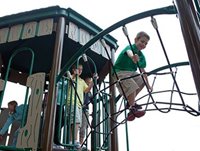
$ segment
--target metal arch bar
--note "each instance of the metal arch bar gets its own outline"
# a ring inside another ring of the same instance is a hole
[[[176,14],[177,12],[176,8],[173,6],[167,6],[169,7],[165,7],[151,10],[134,15],[124,19],[116,23],[104,30],[98,34],[92,39],[77,51],[78,52],[73,55],[75,56],[72,56],[62,69],[60,73],[57,78],[57,81],[62,77],[67,70],[69,70],[69,66],[75,62],[79,56],[83,54],[84,52],[88,50],[88,48],[98,40],[112,31],[122,26],[131,22],[135,21],[148,17],[157,15],[166,14]]]
[[[1,95],[0,96],[0,107],[1,107],[4,95],[5,89],[7,84],[9,73],[11,66],[12,62],[16,55],[17,55],[21,52],[25,51],[29,51],[31,54],[30,67],[29,71],[29,75],[33,74],[32,73],[33,67],[35,56],[34,52],[31,48],[27,47],[24,47],[20,48],[14,51],[14,52],[11,56],[9,60],[8,65],[6,72],[5,81],[4,87]],[[23,127],[25,123],[26,113],[27,112],[25,107],[23,110],[22,118],[21,127]],[[27,87],[26,90],[24,103],[26,106],[28,99],[29,87]]]
[[[160,67],[151,71],[147,73],[148,76],[152,74],[154,74],[161,71],[166,69],[175,67],[182,66],[190,65],[188,61],[184,62],[181,62],[168,65]]]
[[[34,58],[35,57],[34,52],[31,48],[27,47],[24,47],[20,48],[14,51],[14,52],[11,56],[9,60],[8,65],[6,72],[5,78],[5,82],[2,93],[0,96],[0,106],[1,108],[3,98],[4,96],[4,92],[7,84],[9,73],[10,68],[13,60],[15,56],[19,53],[23,51],[29,51],[31,54],[31,58],[32,56],[30,63],[31,61],[30,66],[29,75],[33,74],[32,73],[33,68]]]

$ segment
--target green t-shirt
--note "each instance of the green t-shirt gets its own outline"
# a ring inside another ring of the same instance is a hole
[[[77,79],[77,90],[78,96],[76,96],[76,103],[80,109],[82,107],[80,102],[81,101],[83,105],[84,96],[84,92],[88,86],[85,82],[84,80],[79,77]],[[70,105],[70,100],[71,94],[72,92],[72,105],[74,105],[75,99],[75,91],[71,84],[69,84],[68,89],[67,100],[67,104]],[[79,95],[80,100],[78,98]]]
[[[116,72],[123,71],[137,71],[137,64],[135,64],[132,60],[127,54],[126,52],[131,49],[130,45],[126,46],[128,47],[125,47],[119,55],[114,65],[114,68]],[[146,60],[144,54],[140,51],[138,50],[135,44],[132,45],[134,53],[132,54],[136,54],[140,57],[139,58],[138,64],[140,68],[145,68],[146,66]]]

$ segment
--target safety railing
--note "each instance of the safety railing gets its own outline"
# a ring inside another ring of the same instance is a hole
[[[5,76],[4,81],[3,89],[0,95],[0,106],[1,108],[4,96],[5,91],[9,76],[9,71],[10,73],[11,66],[15,57],[20,53],[25,52],[30,52],[31,56],[30,62],[30,66],[28,74],[28,76],[32,74],[33,67],[34,63],[34,52],[31,48],[25,47],[17,49],[13,52],[9,59],[8,64],[6,68],[6,72]],[[21,151],[20,150],[22,151],[31,150],[30,148],[23,148],[25,149],[19,148],[8,146],[0,146],[0,150],[14,150],[19,151],[17,150]],[[27,115],[27,107],[24,107],[23,109],[23,113],[22,117],[21,126],[22,128],[25,124]],[[26,90],[24,102],[23,104],[26,106],[28,105],[28,101],[29,89],[31,88],[27,87]]]
[[[81,98],[78,94],[77,90],[79,86],[77,82],[79,77],[75,76],[75,79],[72,79],[72,75],[68,70],[66,73],[67,77],[62,77],[58,83],[58,84],[61,83],[59,94],[57,98],[62,99],[58,101],[61,102],[61,106],[64,106],[64,118],[63,137],[62,135],[63,139],[61,142],[61,133],[62,111],[59,112],[59,128],[57,132],[55,133],[59,132],[59,140],[60,140],[59,144],[72,149],[75,149],[75,144],[74,140],[75,136],[75,130],[76,124],[75,125],[74,123],[72,128],[71,126],[71,122],[72,120],[75,124],[76,118],[76,113],[78,100],[82,106],[85,105],[81,102]],[[77,59],[76,63],[76,67],[80,66],[79,65],[80,59],[83,59],[84,63],[86,64],[87,68],[90,72],[90,76],[92,77],[93,75],[93,81],[94,85],[93,90],[93,94],[97,94],[97,69],[94,61],[88,56],[84,54]],[[100,114],[97,118],[96,113],[100,111],[99,101],[97,101],[98,96],[94,95],[92,98],[92,102],[91,103],[93,107],[92,117],[93,117],[91,124],[89,124],[89,128],[90,127],[92,131],[89,133],[93,136],[91,136],[94,140],[94,144],[96,141],[97,137],[96,135],[98,127],[94,126],[97,125],[97,119],[100,118]],[[89,63],[93,64],[94,69],[94,73],[93,74]],[[88,118],[86,118],[88,123],[90,122]],[[72,141],[70,145],[70,138],[73,138],[71,139]],[[84,115],[87,116],[86,113],[83,112]],[[70,133],[71,128],[73,131]],[[87,139],[90,136],[86,136]],[[65,100],[69,99],[68,102]],[[98,136],[99,137],[99,141],[100,141],[100,137]],[[68,84],[63,84],[66,83]]]

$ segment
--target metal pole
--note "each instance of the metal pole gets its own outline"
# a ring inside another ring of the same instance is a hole
[[[127,151],[129,151],[129,140],[128,129],[128,125],[126,121],[125,125],[125,129],[126,137],[126,145]],[[125,100],[123,100],[124,104],[125,107],[126,105],[126,104]],[[125,113],[125,119],[127,115],[126,116],[127,113],[126,112],[126,109],[124,113]]]
[[[49,88],[47,106],[45,119],[43,136],[42,151],[51,151],[52,149],[53,138],[55,121],[55,117],[56,99],[56,78],[58,74],[60,71],[61,62],[63,45],[65,29],[65,19],[64,17],[60,17],[57,26],[56,31],[56,35],[54,51],[53,59],[50,77],[50,81]]]
[[[189,58],[192,71],[196,87],[199,98],[200,98],[200,56],[200,28],[197,16],[193,3],[193,1],[189,0],[176,0],[176,5],[178,10],[178,14],[182,31],[186,46],[188,55]]]
[[[114,85],[110,87],[110,91],[111,95],[110,100],[110,114],[112,114],[116,112],[116,104],[115,100],[116,94]],[[118,151],[118,137],[117,128],[116,128],[112,131],[111,138],[111,147],[110,151]],[[114,58],[115,53],[114,49],[112,49],[111,54],[112,63],[114,64],[115,56]],[[114,82],[112,76],[112,69],[111,69],[110,70],[110,75],[109,73],[110,77],[109,77],[110,79],[110,85]],[[111,128],[115,127],[116,123],[112,121],[110,121],[110,128],[113,129]],[[114,119],[117,117],[114,115],[110,118]],[[111,67],[110,65],[110,69]]]
[[[95,97],[93,99],[93,107],[92,118],[93,116],[92,125],[92,130],[93,128],[91,135],[91,144],[92,142],[91,147],[91,151],[97,151],[97,140],[98,140],[96,132],[97,132],[97,126],[96,128],[97,122],[97,97],[95,94]],[[95,88],[94,86],[93,93],[94,94],[98,93],[97,92],[96,86]],[[97,85],[97,80],[95,77],[94,81],[94,85]]]

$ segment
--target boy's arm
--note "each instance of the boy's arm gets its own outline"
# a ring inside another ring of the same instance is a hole
[[[132,51],[133,50],[127,50],[126,52],[129,57],[131,58],[134,63],[137,63],[139,61],[139,57],[136,53],[135,56]]]
[[[94,85],[93,79],[88,86],[86,83],[85,83],[87,86],[85,90],[84,89],[84,93],[86,93],[90,92],[90,91]],[[93,78],[96,78],[96,80],[99,78],[97,73],[94,73],[93,76]]]
[[[93,80],[87,87],[84,91],[84,93],[86,93],[90,92],[90,91],[94,85]]]
[[[7,120],[6,122],[0,131],[0,134],[1,136],[5,134],[9,127],[13,122],[14,120],[12,116],[10,116]]]

